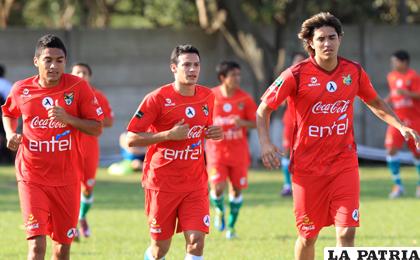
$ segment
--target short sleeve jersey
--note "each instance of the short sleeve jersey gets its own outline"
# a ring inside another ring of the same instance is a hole
[[[148,146],[145,158],[142,181],[143,187],[154,190],[159,190],[167,192],[188,192],[207,187],[207,182],[208,176],[205,168],[204,151],[204,142],[205,132],[208,126],[212,125],[212,114],[214,102],[214,96],[210,89],[199,85],[195,85],[195,92],[194,96],[184,96],[178,93],[172,84],[168,84],[157,89],[146,96],[139,106],[135,114],[129,123],[127,130],[134,133],[145,132],[160,132],[170,130],[172,127],[183,119],[185,124],[189,124],[189,130],[187,139],[178,141],[167,141]]]
[[[409,69],[406,73],[402,73],[395,71],[390,72],[387,77],[390,93],[390,101],[392,105],[393,109],[400,119],[405,120],[412,120],[416,119],[419,120],[420,116],[420,101],[404,95],[399,94],[396,92],[400,89],[420,93],[420,84],[419,75],[413,69]]]
[[[256,111],[257,107],[251,96],[242,89],[237,89],[232,97],[223,97],[221,90],[221,85],[212,89],[215,96],[215,101],[213,115],[213,119],[214,125],[222,126],[224,135],[222,140],[206,140],[206,153],[207,163],[211,164],[218,163],[231,166],[244,165],[249,165],[250,159],[247,136],[247,128],[243,127],[237,127],[235,124],[235,120],[239,119],[256,122]]]
[[[291,67],[282,73],[263,95],[262,99],[270,108],[275,109],[287,98],[294,122],[290,170],[296,175],[326,175],[339,172],[343,167],[357,167],[358,164],[353,129],[353,102],[357,95],[366,103],[376,98],[377,94],[372,85],[366,73],[359,64],[339,57],[337,66],[334,70],[329,72],[321,68],[312,57],[311,57]]]
[[[80,179],[80,160],[81,154],[79,137],[81,132],[70,125],[59,122],[48,117],[48,109],[57,103],[70,115],[81,118],[98,121],[102,120],[103,113],[101,108],[96,101],[94,94],[88,84],[78,77],[68,74],[63,74],[58,85],[51,88],[43,88],[38,83],[39,77],[35,76],[15,83],[5,103],[2,107],[3,116],[14,118],[22,117],[23,123],[23,141],[19,148],[16,159],[17,181],[26,181],[48,186],[62,186],[77,183]]]

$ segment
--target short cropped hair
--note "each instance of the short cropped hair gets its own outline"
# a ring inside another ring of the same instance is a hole
[[[218,80],[220,81],[221,76],[227,77],[225,76],[231,71],[235,69],[241,69],[240,65],[237,62],[233,61],[222,61],[222,62],[218,64],[216,68],[217,76]]]
[[[61,39],[55,35],[51,34],[46,34],[48,35],[45,35],[40,38],[39,39],[36,45],[35,52],[35,56],[38,57],[41,55],[42,51],[43,50],[47,48],[56,48],[61,49],[64,53],[66,58],[67,54],[67,51],[65,46]]]
[[[82,62],[78,62],[74,64],[73,64],[72,68],[76,67],[74,66],[79,66],[84,67],[88,70],[89,74],[89,76],[92,76],[92,72],[93,74],[91,67],[86,63]]]
[[[178,57],[183,54],[190,53],[194,53],[198,55],[199,58],[200,56],[198,49],[191,45],[187,44],[182,44],[184,45],[179,45],[174,48],[171,54],[170,59],[171,64],[178,64]]]

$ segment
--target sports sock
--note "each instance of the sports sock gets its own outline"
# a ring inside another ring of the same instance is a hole
[[[239,211],[243,203],[243,200],[242,195],[236,198],[231,195],[229,196],[230,206],[230,212],[228,220],[228,225],[229,229],[233,229],[238,217],[239,213]]]
[[[187,253],[184,259],[185,260],[204,260],[204,257],[202,256],[197,256]]]
[[[285,185],[289,185],[290,188],[291,186],[291,179],[289,169],[290,159],[288,158],[284,158],[284,156],[281,160],[282,171],[284,176],[284,183]]]
[[[85,217],[92,205],[94,200],[93,194],[92,192],[89,196],[85,196],[82,192],[81,198],[81,202],[79,214],[79,220],[84,219]]]
[[[397,185],[402,186],[402,182],[400,174],[400,161],[398,157],[399,156],[392,156],[388,155],[386,158],[388,167],[390,169],[392,176],[393,182]]]
[[[224,214],[224,196],[222,195],[219,197],[217,197],[214,191],[211,191],[210,194],[210,198],[211,204],[219,210]]]
[[[144,254],[144,260],[155,260],[152,254],[152,250],[150,246],[146,249],[146,250]],[[163,257],[159,259],[156,259],[156,260],[165,260],[165,257]]]

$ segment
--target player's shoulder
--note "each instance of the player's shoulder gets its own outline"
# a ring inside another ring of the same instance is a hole
[[[198,85],[197,83],[196,88],[196,97],[201,100],[203,100],[207,99],[211,97],[213,98],[215,95],[213,91],[213,90],[208,87],[202,85]]]
[[[240,98],[248,99],[252,99],[252,96],[245,90],[241,88],[238,88],[236,92],[236,95]]]
[[[358,71],[362,70],[362,66],[357,62],[340,56],[338,57],[339,61],[339,64],[340,66],[350,68]]]
[[[75,87],[86,88],[90,88],[89,84],[83,79],[77,76],[71,74],[65,73],[62,75],[64,83],[64,88],[71,88]]]
[[[38,76],[33,76],[20,80],[16,81],[13,85],[13,88],[20,88],[29,86],[33,86],[34,84],[34,82],[37,77]]]

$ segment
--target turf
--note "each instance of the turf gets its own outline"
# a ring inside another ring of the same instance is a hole
[[[293,250],[296,234],[291,199],[278,197],[283,176],[278,172],[271,172],[253,169],[250,173],[250,187],[244,194],[244,206],[241,211],[237,227],[238,239],[231,241],[226,240],[223,233],[213,230],[206,240],[205,259],[293,259]],[[144,250],[149,245],[149,236],[143,209],[143,193],[139,183],[140,175],[122,176],[118,177],[107,175],[105,169],[100,169],[95,194],[95,203],[88,216],[93,233],[92,237],[72,245],[72,259],[142,259]],[[361,226],[358,230],[356,242],[357,246],[420,246],[420,220],[419,216],[420,200],[414,198],[415,186],[418,177],[413,167],[402,168],[403,179],[406,185],[407,195],[403,198],[390,201],[387,197],[391,184],[390,177],[387,169],[383,167],[361,167]],[[0,255],[0,259],[25,259],[27,247],[23,228],[13,167],[0,167]],[[334,227],[322,229],[317,245],[317,259],[322,259],[323,247],[335,245]],[[179,234],[174,237],[172,245],[166,259],[184,259],[184,243],[183,236]],[[47,259],[51,257],[48,248]]]

